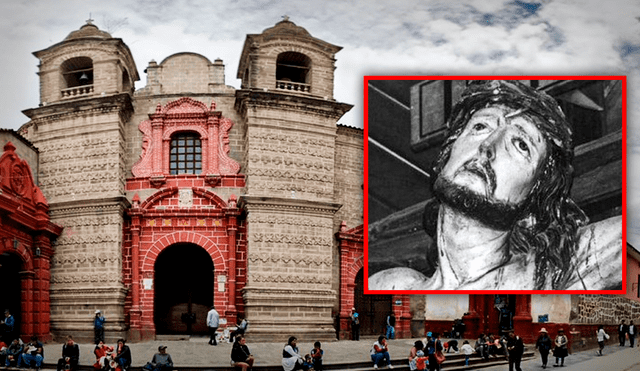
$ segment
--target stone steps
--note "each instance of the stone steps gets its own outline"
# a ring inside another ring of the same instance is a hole
[[[464,360],[465,358],[463,354],[445,353],[446,357],[445,366],[447,371],[468,370],[478,369],[500,365],[507,364],[506,358],[502,357],[490,358],[486,360],[474,355],[470,359],[470,366],[464,366]],[[373,371],[372,362],[345,362],[343,363],[324,363],[324,370],[331,371],[343,370],[356,371]],[[173,371],[236,371],[231,365],[225,367],[211,366],[176,366]],[[402,371],[409,370],[408,364],[405,358],[391,360],[395,370]],[[282,371],[282,365],[258,365],[252,368],[256,371]],[[40,371],[56,371],[56,365],[49,363],[44,363]],[[534,351],[525,351],[523,357],[523,361],[535,357]],[[79,371],[95,371],[91,365],[79,365]],[[21,369],[13,368],[0,367],[0,370],[16,371]],[[143,371],[142,367],[132,367],[127,371]],[[380,370],[386,370],[386,367],[381,367]]]

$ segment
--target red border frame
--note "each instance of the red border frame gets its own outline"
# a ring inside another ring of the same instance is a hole
[[[626,76],[527,76],[427,76],[364,76],[363,82],[364,98],[363,106],[364,120],[364,200],[363,210],[364,224],[368,228],[368,179],[369,175],[368,162],[369,147],[368,142],[369,135],[368,130],[368,86],[370,80],[468,80],[472,79],[481,80],[618,80],[622,82],[622,161],[622,281],[622,290],[616,290],[368,290],[368,268],[369,264],[368,253],[368,233],[364,233],[364,294],[391,294],[395,295],[410,294],[547,294],[617,294],[624,295],[627,291],[627,255],[626,250],[627,242],[627,199],[626,195],[627,187],[627,155],[625,150],[627,146],[626,132],[627,128],[627,80]]]

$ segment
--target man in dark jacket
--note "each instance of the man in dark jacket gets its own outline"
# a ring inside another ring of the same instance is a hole
[[[23,348],[18,339],[14,339],[8,347],[6,352],[5,365],[6,367],[15,366],[17,365],[22,353]]]
[[[628,327],[625,323],[625,320],[622,320],[620,326],[619,324],[618,330],[619,342],[620,346],[625,346],[627,331],[628,331]]]
[[[522,339],[518,336],[516,336],[514,332],[510,330],[508,337],[507,343],[507,347],[509,354],[509,371],[514,371],[514,364],[515,366],[515,371],[522,371],[520,366],[522,357],[524,351],[524,347]]]
[[[132,360],[130,349],[126,344],[126,340],[121,338],[117,342],[116,351],[116,355],[114,359],[116,361],[123,371],[128,369],[131,364]]]
[[[66,370],[75,371],[78,369],[79,353],[79,347],[74,341],[71,335],[69,335],[66,342],[62,348],[62,358],[59,359],[57,366],[57,371]]]

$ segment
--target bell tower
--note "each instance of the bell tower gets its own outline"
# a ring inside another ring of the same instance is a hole
[[[247,335],[254,341],[286,340],[293,328],[299,340],[331,340],[336,338],[331,311],[338,295],[332,285],[334,233],[333,218],[340,205],[334,198],[337,121],[353,106],[333,100],[335,54],[342,48],[314,37],[286,17],[282,21],[258,34],[247,35],[236,76],[242,80],[242,88],[236,92],[236,107],[245,130],[243,165],[247,175],[245,194],[241,199],[241,204],[247,214],[247,284],[243,291],[246,315],[251,327]]]
[[[139,78],[131,52],[121,39],[112,37],[88,20],[80,29],[72,32],[62,41],[45,49],[32,53],[39,59],[40,97],[39,107],[23,111],[31,120],[19,130],[40,150],[39,180],[42,191],[50,205],[51,221],[64,227],[63,234],[57,239],[52,260],[50,293],[51,309],[51,330],[55,339],[72,333],[79,341],[93,340],[93,332],[90,324],[96,309],[100,309],[108,319],[107,342],[115,341],[115,337],[124,335],[126,329],[124,311],[125,288],[122,283],[122,251],[123,211],[129,206],[124,194],[125,177],[124,152],[125,146],[124,129],[133,111],[132,100],[134,84]]]

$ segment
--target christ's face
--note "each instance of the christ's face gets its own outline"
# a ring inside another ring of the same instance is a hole
[[[501,202],[506,204],[519,205],[526,199],[534,185],[538,171],[546,155],[547,146],[542,134],[534,123],[526,116],[506,106],[496,105],[479,110],[473,114],[465,127],[452,146],[450,156],[440,175],[454,184],[462,187],[491,201]]]

